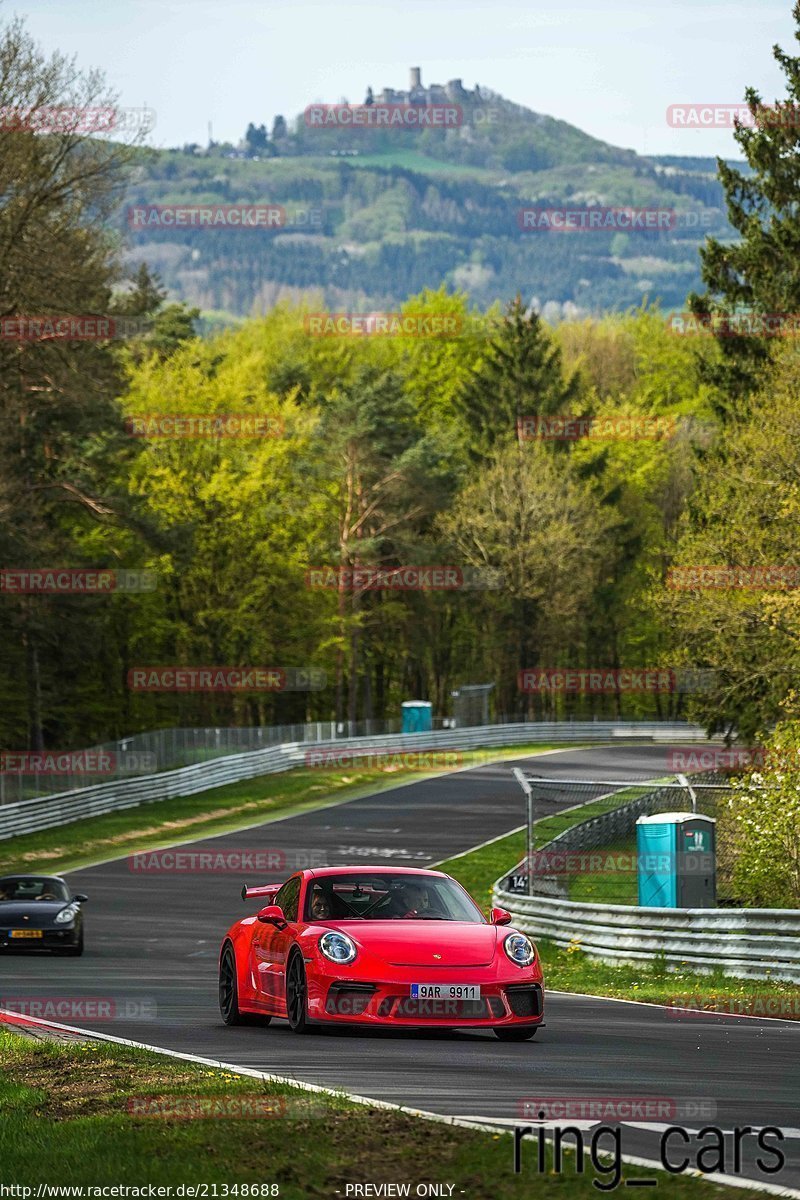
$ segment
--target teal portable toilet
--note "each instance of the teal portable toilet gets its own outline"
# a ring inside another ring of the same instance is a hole
[[[668,812],[637,818],[637,835],[638,901],[640,906],[676,908],[716,908],[715,819],[700,814]]]
[[[402,703],[402,733],[409,733],[432,731],[432,702],[420,701],[408,701]]]

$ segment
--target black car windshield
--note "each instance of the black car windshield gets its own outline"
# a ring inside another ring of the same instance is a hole
[[[311,921],[354,919],[388,920],[395,919],[444,920],[477,923],[485,923],[480,911],[460,885],[449,879],[435,876],[387,873],[358,873],[324,876],[312,880],[306,892],[305,919]]]
[[[70,897],[66,885],[61,881],[53,878],[34,876],[15,876],[0,878],[0,903],[11,901],[67,901]]]

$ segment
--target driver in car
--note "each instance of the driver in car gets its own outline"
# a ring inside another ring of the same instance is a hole
[[[406,910],[403,915],[407,916],[416,915],[423,915],[431,913],[431,906],[429,893],[427,889],[419,884],[412,882],[405,885],[402,890],[402,897]]]
[[[318,919],[326,919],[330,917],[332,912],[329,901],[324,892],[318,886],[312,893],[310,905],[310,911],[313,918]]]

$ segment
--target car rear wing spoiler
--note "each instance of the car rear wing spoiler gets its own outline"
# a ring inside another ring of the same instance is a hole
[[[242,888],[241,895],[243,900],[256,897],[273,898],[281,888],[282,884],[272,884],[253,886],[249,886],[245,884]]]

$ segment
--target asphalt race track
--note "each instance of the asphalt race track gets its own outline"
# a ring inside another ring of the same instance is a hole
[[[315,1036],[296,1037],[282,1021],[267,1027],[224,1028],[217,1011],[217,953],[227,926],[246,911],[239,894],[242,883],[281,878],[309,855],[315,862],[414,865],[433,863],[523,824],[525,801],[506,761],[406,786],[187,846],[189,850],[286,852],[290,870],[256,878],[251,874],[138,872],[124,859],[71,873],[73,889],[87,892],[85,956],[75,959],[13,954],[0,959],[1,1000],[40,997],[114,999],[115,1018],[65,1021],[87,1028],[443,1114],[479,1116],[522,1125],[524,1097],[642,1097],[715,1102],[715,1118],[669,1118],[653,1129],[636,1124],[622,1126],[622,1152],[657,1160],[662,1127],[672,1122],[696,1130],[708,1124],[723,1128],[777,1126],[786,1130],[784,1169],[778,1174],[761,1174],[747,1148],[756,1137],[745,1138],[743,1173],[782,1187],[800,1188],[800,1023],[717,1016],[672,1018],[663,1008],[549,993],[544,1027],[530,1044],[502,1044],[490,1032],[421,1034],[326,1030]],[[665,774],[666,746],[650,744],[567,751],[519,761],[548,777],[639,779]],[[683,1156],[674,1142],[673,1162]]]

